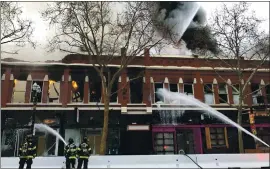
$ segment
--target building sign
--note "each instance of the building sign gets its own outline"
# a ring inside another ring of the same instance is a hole
[[[149,131],[150,129],[149,125],[128,125],[127,130],[130,131]]]

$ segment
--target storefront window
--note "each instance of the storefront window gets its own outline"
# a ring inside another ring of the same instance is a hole
[[[226,146],[225,137],[225,135],[224,128],[210,128],[211,145],[213,147],[221,147]]]
[[[154,142],[155,150],[156,154],[174,154],[174,133],[155,133],[154,138]]]

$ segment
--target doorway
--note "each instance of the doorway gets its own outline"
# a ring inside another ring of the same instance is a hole
[[[193,130],[191,129],[180,129],[176,131],[177,153],[179,153],[181,149],[182,150],[187,154],[195,154],[194,136]]]
[[[152,133],[149,131],[123,131],[121,132],[120,151],[122,155],[147,155],[152,154],[153,150],[152,145]]]

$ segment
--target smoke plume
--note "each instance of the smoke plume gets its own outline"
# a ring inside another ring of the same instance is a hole
[[[155,17],[166,25],[172,28],[172,33],[177,36],[171,37],[167,37],[173,41],[175,45],[181,45],[185,44],[187,48],[193,51],[200,49],[203,50],[207,50],[212,52],[216,52],[215,41],[212,37],[210,29],[206,27],[206,11],[196,2],[184,2],[180,1],[180,2],[175,1],[171,2],[164,1],[162,2],[155,2],[154,8],[157,13]]]

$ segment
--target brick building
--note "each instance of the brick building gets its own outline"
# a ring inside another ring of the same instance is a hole
[[[200,113],[200,109],[184,105],[168,105],[158,106],[160,100],[154,92],[159,88],[166,88],[173,92],[182,92],[207,104],[235,121],[237,117],[237,109],[230,105],[237,104],[238,96],[231,86],[225,84],[211,67],[215,65],[219,74],[231,84],[237,84],[237,78],[231,70],[217,60],[206,61],[199,57],[193,56],[189,57],[173,56],[149,56],[149,50],[145,50],[144,56],[136,58],[121,75],[113,86],[110,104],[110,116],[107,154],[176,154],[182,149],[189,153],[238,153],[237,129],[214,118],[209,115]],[[9,59],[1,60],[1,78],[2,152],[2,156],[17,156],[18,148],[26,134],[30,132],[31,120],[33,112],[32,84],[36,83],[41,87],[42,91],[38,97],[38,101],[35,113],[35,123],[44,123],[49,125],[60,133],[66,140],[70,137],[74,138],[75,143],[79,143],[82,136],[88,136],[95,154],[99,154],[99,148],[103,119],[104,106],[102,96],[101,82],[97,74],[89,62],[86,56],[70,54],[60,61],[34,62],[27,62]],[[269,114],[270,94],[269,63],[266,63],[258,72],[247,88],[247,92],[251,92],[261,88],[258,92],[248,95],[244,102],[243,127],[251,131],[251,128],[256,129],[258,136],[270,145],[270,118]],[[39,131],[35,133],[39,155],[63,155],[63,144],[52,135]],[[264,147],[260,144],[255,142],[253,138],[244,133],[244,145],[246,152],[264,152]],[[119,63],[116,59],[110,66],[111,72],[117,67]],[[250,67],[254,62],[243,61],[245,68]],[[247,68],[245,74],[251,73]],[[250,121],[255,121],[255,124],[250,124]]]

